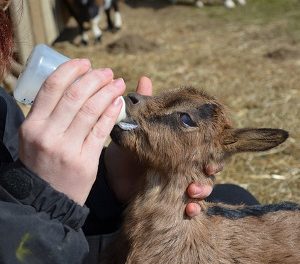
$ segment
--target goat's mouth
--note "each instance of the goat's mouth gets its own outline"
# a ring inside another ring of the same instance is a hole
[[[132,120],[128,121],[129,120],[125,120],[121,121],[116,125],[120,128],[125,131],[130,131],[136,129],[138,127],[137,123]]]
[[[129,132],[132,131],[138,128],[138,126],[136,122],[131,119],[127,118],[123,120],[115,125],[112,130],[110,135],[113,142],[120,146],[124,146],[124,142],[125,142],[128,135],[133,134]]]

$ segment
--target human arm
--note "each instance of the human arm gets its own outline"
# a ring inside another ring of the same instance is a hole
[[[20,144],[20,158],[25,165],[16,162],[9,164],[1,164],[1,191],[0,204],[2,221],[1,232],[3,239],[7,239],[9,247],[0,249],[0,259],[7,259],[7,256],[15,256],[17,246],[24,243],[20,234],[26,235],[27,231],[34,235],[36,243],[32,245],[31,252],[35,252],[27,263],[80,263],[88,251],[86,241],[80,229],[87,214],[87,208],[83,205],[96,175],[100,153],[105,139],[114,123],[121,106],[121,104],[113,104],[126,87],[121,79],[118,86],[112,79],[112,72],[108,69],[104,75],[102,70],[91,71],[89,62],[74,60],[63,65],[46,81],[36,99],[31,111],[21,127]],[[88,141],[80,139],[80,134],[86,130],[86,135],[84,139],[88,139],[91,131],[96,140],[91,140],[86,155],[82,154],[83,147],[79,149],[82,155],[78,158],[75,146],[79,139],[83,146]],[[33,192],[29,198],[19,197],[19,193],[29,182]],[[79,131],[73,127],[74,134],[69,130],[76,119],[80,124]],[[69,133],[66,140],[61,140],[62,133],[59,129],[65,126],[65,134]],[[66,160],[65,154],[73,154],[74,160]],[[77,101],[72,104],[73,96],[78,93]],[[88,154],[97,161],[83,162],[89,160]],[[80,93],[89,89],[88,93],[81,96]],[[73,94],[69,98],[65,98],[68,92]],[[13,263],[17,259],[12,260],[2,263]],[[20,165],[16,171],[14,167]],[[12,170],[13,174],[6,174]],[[9,181],[18,178],[18,181]],[[79,165],[82,170],[77,170]]]
[[[80,228],[85,220],[88,212],[87,208],[78,205],[63,194],[56,191],[44,181],[23,166],[21,162],[17,160],[18,156],[17,151],[18,147],[17,132],[24,118],[14,99],[0,87],[0,213],[0,262],[4,264],[27,263],[81,263],[88,251],[87,244]]]
[[[47,263],[51,264],[70,263],[82,263],[88,251],[88,246],[83,234],[81,227],[85,220],[89,210],[85,207],[80,206],[63,194],[54,190],[51,186],[29,170],[19,161],[7,165],[2,167],[0,171],[0,235],[0,262],[4,264],[27,263]]]

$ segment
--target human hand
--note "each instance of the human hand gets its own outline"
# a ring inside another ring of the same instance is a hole
[[[118,200],[122,202],[127,202],[132,197],[139,187],[141,176],[145,171],[143,165],[139,163],[138,158],[128,151],[118,147],[115,143],[111,142],[105,153],[105,163],[107,171],[107,179],[110,186],[114,192]],[[200,185],[196,183],[191,183],[188,187],[186,192],[189,198],[196,199],[200,201],[208,197],[212,191],[212,186],[206,185]],[[146,77],[142,77],[139,81],[137,88],[137,93],[148,96],[152,96],[152,83],[150,79]],[[190,217],[197,216],[201,211],[199,204],[194,202],[189,202],[186,207],[186,214]],[[221,165],[211,163],[203,168],[204,173],[209,177],[222,170],[222,165]]]
[[[83,205],[95,180],[97,172],[99,159],[103,146],[113,127],[123,103],[119,97],[125,92],[125,85],[122,79],[113,80],[113,72],[109,69],[99,69],[91,70],[91,63],[85,59],[75,59],[61,65],[43,84],[26,119],[20,128],[20,141],[19,156],[24,165],[50,184],[53,188],[65,194],[79,204]]]
[[[186,191],[189,198],[198,199],[199,199],[199,201],[206,199],[211,193],[213,189],[213,187],[209,185],[201,185],[197,183],[191,183],[188,187]],[[218,163],[210,162],[212,163],[208,163],[203,169],[203,172],[208,176],[206,177],[211,177],[215,175],[217,173],[223,170],[224,164],[222,163]],[[193,217],[199,215],[201,211],[201,208],[198,203],[193,202],[189,202],[191,203],[188,203],[185,210],[186,214],[190,217]]]

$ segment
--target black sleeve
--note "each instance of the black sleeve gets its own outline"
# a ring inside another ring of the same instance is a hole
[[[5,162],[11,162],[17,160],[18,156],[18,130],[20,126],[24,120],[24,116],[21,110],[16,103],[13,97],[6,93],[4,89],[0,87],[0,163]]]
[[[0,264],[12,264],[19,263],[30,264],[41,263],[45,264],[66,263],[82,263],[88,251],[88,245],[81,229],[88,213],[87,207],[81,207],[63,194],[55,190],[47,183],[23,166],[21,162],[17,161],[7,166],[2,166],[0,174]]]

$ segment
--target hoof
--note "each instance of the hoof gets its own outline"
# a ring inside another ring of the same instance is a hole
[[[102,35],[101,35],[97,37],[96,37],[94,41],[94,44],[98,44],[102,42]]]
[[[112,27],[108,27],[104,30],[112,33],[113,33],[113,34],[119,31],[120,29],[121,31],[121,27],[114,27],[110,28]]]
[[[104,31],[109,32],[113,32],[114,28],[113,26],[107,26],[104,30]]]
[[[88,41],[87,41],[83,39],[81,41],[81,45],[86,46],[88,46]]]

